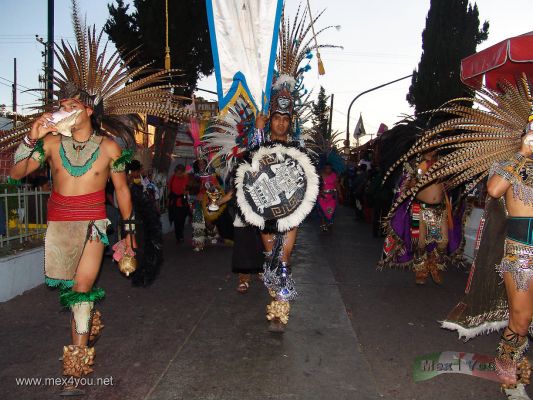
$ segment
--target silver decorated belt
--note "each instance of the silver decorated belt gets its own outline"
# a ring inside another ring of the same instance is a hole
[[[505,257],[511,256],[515,256],[521,259],[529,259],[533,260],[533,246],[526,245],[506,240],[505,243]]]

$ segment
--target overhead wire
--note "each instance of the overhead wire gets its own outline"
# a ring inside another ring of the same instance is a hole
[[[38,98],[41,98],[41,96],[30,91],[35,90],[35,88],[30,88],[21,84],[18,84],[17,82],[17,86],[23,88],[27,90],[25,91],[20,91],[19,89],[19,93],[24,94],[28,94]],[[10,85],[7,84],[3,82],[0,82],[1,85],[2,83],[5,87],[6,86],[12,87],[12,84],[14,84],[14,81],[8,79],[0,76],[0,80],[2,80],[10,83]]]

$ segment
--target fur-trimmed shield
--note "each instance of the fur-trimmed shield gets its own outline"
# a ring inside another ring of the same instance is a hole
[[[308,155],[298,148],[281,144],[265,145],[252,154],[251,163],[244,163],[239,166],[236,173],[236,190],[237,204],[246,222],[262,229],[284,232],[298,226],[312,210],[317,199],[319,188],[319,179],[315,169]]]

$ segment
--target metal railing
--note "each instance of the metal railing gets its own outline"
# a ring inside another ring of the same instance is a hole
[[[168,211],[168,197],[169,191],[168,186],[164,186],[160,188],[159,189],[159,197],[160,195],[159,202],[159,210],[161,214],[162,214]]]
[[[50,195],[50,191],[42,191],[38,189],[33,190],[25,188],[8,189],[6,188],[0,194],[0,247],[16,243],[22,243],[37,239],[42,240],[46,231],[47,211],[47,201]]]
[[[44,239],[47,225],[47,202],[50,195],[50,191],[34,190],[23,187],[0,190],[0,248],[17,244],[17,245],[32,241]],[[159,207],[161,213],[167,212],[168,192],[168,188],[165,186],[160,189]]]

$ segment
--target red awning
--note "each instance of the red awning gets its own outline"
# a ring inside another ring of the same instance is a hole
[[[463,59],[461,62],[461,80],[466,84],[474,88],[478,88],[482,85],[484,76],[486,86],[493,89],[497,87],[498,81],[505,80],[515,84],[515,77],[519,77],[524,73],[533,81],[533,32],[510,38],[488,48]]]

